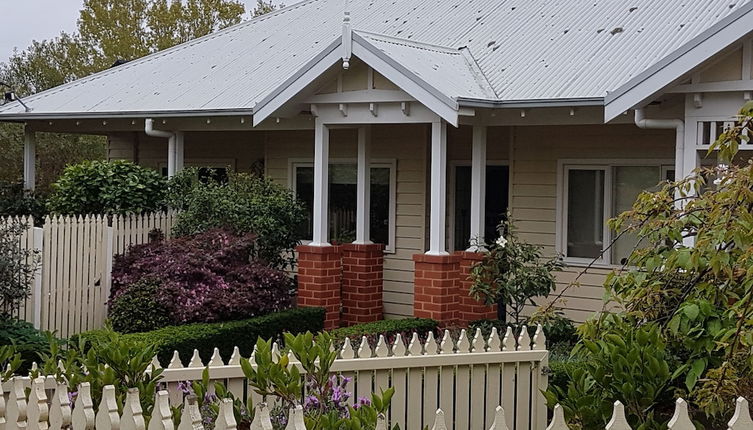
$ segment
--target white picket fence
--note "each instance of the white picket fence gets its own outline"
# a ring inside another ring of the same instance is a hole
[[[107,315],[106,302],[109,296],[113,255],[122,253],[131,246],[148,242],[150,230],[159,229],[168,237],[175,221],[176,212],[106,217],[101,215],[73,216],[47,216],[43,226],[35,229],[32,217],[6,218],[2,222],[17,222],[26,226],[20,239],[22,248],[38,250],[41,264],[33,282],[31,294],[18,312],[17,317],[32,323],[38,328],[57,332],[58,336],[66,337],[85,331],[101,327]]]

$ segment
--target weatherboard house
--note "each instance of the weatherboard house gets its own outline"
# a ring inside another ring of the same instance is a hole
[[[186,165],[247,171],[258,169],[294,190],[309,207],[309,222],[302,226],[298,273],[300,305],[327,307],[329,325],[408,316],[433,317],[445,323],[495,316],[496,310],[468,298],[468,270],[480,257],[475,238],[494,240],[495,226],[504,212],[511,211],[523,240],[544,246],[548,254],[563,253],[569,267],[557,279],[564,287],[594,258],[598,262],[565,294],[568,316],[580,322],[601,308],[603,276],[623,259],[632,247],[628,238],[602,253],[612,234],[604,220],[629,207],[638,193],[663,179],[683,176],[707,161],[706,148],[753,93],[753,0],[350,0],[306,0],[267,15],[32,96],[0,107],[0,120],[25,123],[25,184],[34,185],[35,133],[47,131],[107,135],[109,159],[128,159],[172,175]]]

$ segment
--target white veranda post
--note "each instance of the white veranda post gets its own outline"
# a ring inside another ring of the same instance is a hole
[[[447,123],[443,120],[439,120],[432,123],[431,136],[431,183],[430,216],[430,248],[427,254],[432,255],[448,255],[445,243],[446,193],[446,170],[447,148]]]
[[[368,244],[372,243],[370,239],[370,187],[371,181],[370,162],[371,140],[371,128],[368,126],[358,127],[358,144],[357,167],[357,193],[356,226],[356,238],[354,243],[359,244]]]
[[[180,131],[175,133],[176,150],[175,161],[175,173],[179,172],[183,169],[184,165],[184,132]]]
[[[329,131],[327,126],[317,119],[315,125],[314,171],[313,233],[311,246],[328,246],[328,186],[329,142]]]
[[[477,251],[482,250],[484,246],[485,228],[485,212],[486,164],[487,128],[484,126],[473,126],[472,147],[471,186],[471,213],[470,236],[470,246],[469,251]]]
[[[35,167],[36,155],[36,134],[26,126],[24,132],[24,147],[23,170],[23,185],[25,190],[34,192],[35,188],[36,171]]]

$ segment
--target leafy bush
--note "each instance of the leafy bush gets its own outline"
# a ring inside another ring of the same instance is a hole
[[[532,298],[546,297],[556,288],[553,272],[561,270],[564,266],[561,255],[551,258],[543,258],[543,247],[529,244],[518,239],[513,224],[509,220],[503,220],[498,227],[500,238],[494,243],[489,245],[482,261],[473,267],[471,271],[472,284],[470,291],[471,296],[489,305],[503,303],[507,313],[516,325],[521,325],[524,320],[522,313],[526,305],[536,305]]]
[[[335,345],[341,345],[345,338],[349,338],[354,347],[360,344],[362,337],[365,335],[373,347],[378,341],[379,335],[384,335],[386,340],[391,343],[399,333],[406,342],[410,340],[413,332],[417,332],[419,335],[424,336],[429,332],[433,332],[437,333],[439,326],[437,321],[432,319],[408,318],[409,319],[389,320],[384,320],[375,322],[359,324],[347,327],[336,329],[330,332],[335,342]]]
[[[34,273],[39,265],[39,252],[35,250],[29,250],[21,247],[21,235],[27,226],[14,222],[0,224],[0,319],[12,319],[14,313],[25,299],[29,296]]]
[[[38,330],[30,323],[12,318],[4,318],[0,320],[0,345],[13,345],[16,353],[20,354],[19,372],[23,374],[29,370],[33,362],[42,362],[43,354],[49,350],[49,343],[52,339],[50,334]],[[0,360],[0,365],[2,364],[2,360]]]
[[[228,182],[206,181],[199,180],[197,169],[185,169],[170,181],[169,203],[172,207],[180,210],[173,232],[177,236],[196,234],[218,227],[227,228],[239,234],[254,233],[258,238],[257,245],[254,250],[255,258],[273,266],[283,268],[294,263],[292,252],[299,241],[297,232],[300,224],[305,221],[305,213],[302,205],[290,190],[268,179],[247,174],[231,173]]]
[[[120,161],[85,161],[79,164],[68,166],[52,187],[48,202],[48,208],[51,212],[59,214],[118,214],[152,212],[163,209],[167,182],[157,171],[137,165],[131,162],[119,160]]]
[[[166,327],[150,332],[128,334],[123,336],[127,340],[155,346],[159,360],[165,366],[171,361],[173,351],[178,351],[184,364],[190,362],[194,349],[198,350],[200,355],[205,362],[212,357],[214,346],[218,348],[224,360],[228,360],[232,354],[234,347],[238,347],[242,355],[249,357],[258,338],[277,338],[284,332],[297,333],[323,330],[325,311],[320,308],[296,308],[259,317],[238,321],[219,323],[201,323]],[[88,341],[100,339],[107,334],[102,329],[79,334],[78,338]]]
[[[41,222],[47,214],[46,201],[46,197],[40,194],[30,194],[25,191],[22,183],[8,183],[0,182],[0,216],[20,216],[29,215],[33,216],[37,224]]]
[[[171,324],[179,324],[235,320],[264,314],[290,307],[293,282],[285,272],[267,267],[255,262],[249,263],[249,256],[255,245],[255,237],[251,235],[238,236],[226,230],[214,229],[201,234],[135,246],[124,255],[117,256],[113,265],[111,307],[122,311],[113,322],[115,330],[123,333],[136,331],[136,327],[130,324],[128,312],[133,311],[139,316],[142,312],[132,308],[145,300],[146,294],[144,282],[154,285],[154,302],[144,303],[151,308],[162,309]],[[140,319],[139,328],[149,327],[147,323],[157,324],[149,329],[164,325],[164,320]]]
[[[136,282],[127,287],[127,292],[120,295],[117,300],[114,300],[108,310],[108,315],[112,326],[117,328],[122,333],[145,332],[170,325],[171,321],[166,308],[161,305],[157,300],[160,283],[149,279]]]

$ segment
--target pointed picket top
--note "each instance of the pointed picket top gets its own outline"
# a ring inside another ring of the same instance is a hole
[[[554,409],[553,413],[553,417],[549,425],[545,430],[570,430],[566,423],[564,415],[564,410],[558,403]]]
[[[434,335],[433,331],[429,331],[427,337],[425,344],[424,350],[426,355],[434,355],[438,354],[438,346],[436,341]]]
[[[256,363],[255,362],[255,358],[257,350],[257,345],[254,345],[252,352],[249,358],[249,362],[252,364]]]
[[[299,363],[299,361],[292,350],[290,350],[286,353],[289,362],[289,366],[295,363]]]
[[[506,329],[505,335],[502,340],[502,351],[516,351],[516,342],[514,334],[512,329],[509,325]]]
[[[228,363],[228,365],[240,365],[241,355],[238,347],[236,345],[233,350],[233,352]]]
[[[250,430],[272,430],[273,428],[271,423],[270,412],[267,404],[263,402],[256,405],[256,409],[253,420],[250,426]],[[224,430],[219,428],[215,427],[216,430]],[[231,417],[232,415],[232,408],[231,410]]]
[[[493,327],[491,331],[490,335],[487,341],[487,346],[486,350],[489,352],[497,352],[501,351],[501,346],[502,344],[496,327]]]
[[[112,385],[108,385],[103,388],[101,403],[100,403],[95,418],[95,426],[97,430],[116,430],[120,428],[120,419],[117,402],[115,396],[115,387]]]
[[[419,333],[413,332],[412,336],[409,342],[407,351],[408,355],[413,356],[417,356],[422,355],[423,351],[423,346],[420,341],[418,334]]]
[[[84,382],[78,386],[78,390],[72,413],[72,426],[77,430],[93,430],[95,425],[95,415],[93,407],[93,402],[91,396],[91,390],[90,383]]]
[[[121,421],[121,430],[145,430],[145,423],[142,409],[140,403],[139,392],[137,388],[128,389],[123,407],[123,413]]]
[[[509,430],[509,429],[506,423],[506,419],[504,410],[501,406],[497,406],[495,410],[495,414],[493,423],[489,430]]]
[[[198,368],[205,367],[203,363],[202,362],[198,349],[194,349],[194,351],[190,361],[188,365],[189,368]]]
[[[31,367],[31,372],[34,372],[38,370],[38,365],[36,361],[33,361]]]
[[[632,430],[626,418],[625,413],[624,406],[619,400],[614,402],[612,417],[606,426],[605,430]]]
[[[469,353],[471,350],[471,345],[467,334],[466,329],[462,329],[457,343],[457,353]]]
[[[447,424],[446,426],[445,416],[444,412],[440,409],[438,409],[435,414],[435,420],[433,425],[432,430],[447,430]]]
[[[202,419],[198,405],[196,395],[188,395],[184,400],[184,407],[181,416],[181,420],[178,426],[177,430],[203,430],[203,424]]]
[[[180,358],[179,353],[176,349],[173,353],[172,357],[168,365],[168,369],[174,369],[183,368],[182,362]]]
[[[543,329],[542,325],[538,324],[533,340],[533,344],[532,349],[535,350],[546,350],[546,336]]]
[[[72,413],[70,399],[68,395],[67,385],[64,383],[58,383],[53,394],[49,416],[50,430],[60,430],[71,425]],[[3,415],[2,411],[0,407],[0,415]],[[0,396],[0,400],[4,397]]]
[[[387,424],[385,415],[383,413],[379,413],[377,417],[377,422],[375,428],[375,430],[387,430]]]
[[[222,399],[220,404],[218,413],[217,417],[215,421],[215,430],[237,430],[237,423],[233,411],[233,401],[229,399]],[[251,429],[254,429],[254,426],[252,422]],[[256,414],[260,414],[258,410]],[[254,422],[257,421],[255,417]]]
[[[400,357],[405,356],[407,351],[406,347],[402,338],[402,334],[398,333],[395,338],[392,348],[392,352],[393,356]]]
[[[445,330],[441,341],[439,346],[440,354],[452,354],[454,351],[454,343],[451,337],[449,330]]]
[[[6,430],[16,430],[25,429],[27,426],[27,404],[25,396],[24,383],[25,378],[17,377],[12,380],[11,392],[10,392],[6,409]]]
[[[527,326],[523,325],[520,333],[518,339],[518,345],[517,350],[522,351],[526,351],[531,350],[531,341]]]
[[[358,349],[358,358],[370,358],[374,355],[373,354],[372,350],[369,344],[366,336],[363,336],[360,345]]]
[[[355,358],[355,353],[352,346],[350,339],[351,338],[345,337],[344,342],[340,352],[340,357],[343,359],[351,359]]]
[[[748,401],[742,397],[738,397],[736,401],[736,407],[734,415],[728,423],[728,430],[748,430],[753,429],[753,420],[750,413]]]
[[[59,359],[57,365],[58,369],[65,373],[66,370],[65,365],[62,360],[63,359]]]
[[[284,430],[306,430],[304,419],[303,409],[301,405],[297,405],[293,408],[290,408],[289,413],[288,422]]]
[[[486,343],[483,337],[481,329],[477,328],[474,335],[472,345],[472,352],[486,352]]]
[[[220,355],[219,348],[215,347],[212,355],[208,364],[209,367],[213,367],[224,366],[224,363]]]
[[[41,376],[32,381],[31,391],[30,391],[27,409],[27,421],[29,429],[38,430],[48,430],[49,409],[47,403],[47,397],[44,386],[45,382],[45,378]]]
[[[388,356],[390,351],[386,341],[384,335],[380,334],[379,337],[377,345],[375,349],[375,356],[378,357],[386,357]]]
[[[152,360],[151,363],[151,368],[154,369],[158,369],[162,368],[162,364],[159,361],[158,357],[155,355]]]
[[[174,430],[174,424],[172,420],[172,412],[170,408],[168,391],[160,390],[155,395],[154,405],[151,418],[149,422],[148,430]]]
[[[695,429],[695,426],[690,418],[688,410],[688,404],[684,399],[680,398],[676,402],[675,407],[675,411],[673,416],[667,425],[669,430],[678,430]]]

